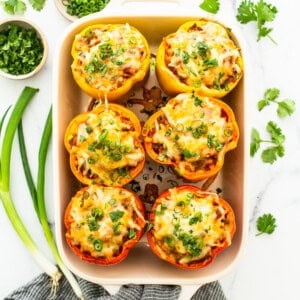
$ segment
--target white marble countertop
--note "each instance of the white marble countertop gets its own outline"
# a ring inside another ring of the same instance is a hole
[[[270,24],[274,29],[271,34],[278,44],[276,45],[266,38],[257,43],[256,38],[256,28],[254,23],[246,25],[238,24],[245,39],[250,59],[248,74],[251,84],[248,90],[249,104],[249,125],[264,133],[267,121],[272,120],[278,123],[286,137],[284,156],[271,165],[263,163],[258,155],[250,159],[249,171],[247,175],[249,187],[248,220],[248,236],[243,254],[235,269],[219,280],[229,300],[279,300],[283,299],[294,300],[299,299],[298,283],[300,276],[300,257],[297,253],[300,245],[299,233],[300,223],[300,199],[297,187],[300,181],[300,169],[299,156],[300,150],[299,99],[299,87],[300,45],[298,37],[300,2],[296,0],[269,0],[279,9],[275,21]],[[42,12],[37,12],[29,8],[25,16],[37,23],[47,36],[50,50],[47,64],[39,74],[30,79],[16,82],[8,79],[0,78],[0,114],[2,115],[8,105],[14,103],[25,85],[40,88],[36,101],[31,103],[24,116],[24,124],[30,144],[29,155],[33,174],[36,175],[37,165],[37,154],[42,128],[52,100],[52,77],[53,56],[57,38],[70,23],[57,10],[53,1],[48,0]],[[9,223],[1,204],[0,207],[0,299],[42,272],[25,249]],[[43,251],[50,256],[39,225],[35,217],[25,182],[18,152],[14,146],[12,165],[12,192],[21,216]],[[275,106],[271,106],[260,112],[257,111],[256,104],[266,89],[276,87],[280,89],[280,99],[290,98],[296,102],[296,113],[284,119],[278,119]],[[257,217],[265,213],[272,213],[277,220],[277,228],[273,234],[257,236],[256,223]],[[239,1],[221,1],[221,14],[230,12],[234,17]],[[47,199],[52,199],[51,152],[48,157],[47,172]],[[194,292],[197,286],[184,286],[181,298],[186,300]],[[53,202],[50,200],[47,206],[51,222],[53,214]],[[0,19],[8,16],[0,9]]]

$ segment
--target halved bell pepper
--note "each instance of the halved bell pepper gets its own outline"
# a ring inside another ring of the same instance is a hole
[[[145,219],[145,209],[141,200],[132,192],[126,189],[118,187],[107,187],[95,185],[81,188],[71,199],[66,209],[64,217],[64,221],[66,229],[66,241],[74,253],[84,261],[107,266],[118,264],[126,258],[129,252],[139,241],[143,235],[146,222]]]
[[[225,154],[229,151],[237,147],[239,136],[239,130],[233,110],[223,101],[202,95],[198,92],[194,93],[182,93],[169,100],[167,104],[147,119],[143,127],[142,134],[146,151],[150,158],[160,164],[168,165],[172,166],[179,175],[190,181],[197,181],[206,179],[218,173],[223,166]]]
[[[229,30],[219,23],[215,21],[204,19],[189,21],[181,25],[176,32],[170,34],[164,37],[157,51],[156,64],[156,75],[160,86],[167,95],[174,96],[180,93],[198,90],[202,93],[208,96],[219,98],[223,97],[233,90],[242,77],[244,67],[240,50],[231,37]]]
[[[149,245],[154,254],[163,260],[179,268],[186,269],[199,269],[208,266],[215,259],[218,254],[230,245],[236,230],[235,216],[232,208],[229,203],[217,194],[209,192],[203,191],[197,186],[183,185],[165,191],[156,199],[149,215],[150,230],[146,233]]]
[[[82,90],[93,98],[104,100],[122,102],[130,96],[131,89],[138,85],[143,83],[149,73],[150,61],[150,49],[147,41],[140,31],[134,27],[126,23],[127,24],[97,24],[89,26],[76,35],[72,45],[71,54],[73,58],[73,62],[71,66],[73,77]]]
[[[70,155],[70,166],[73,173],[78,180],[84,184],[92,184],[96,183],[108,186],[122,186],[128,183],[132,180],[142,171],[145,161],[145,152],[142,144],[140,140],[141,128],[139,120],[135,114],[130,110],[120,105],[111,103],[107,105],[100,105],[91,111],[79,114],[72,119],[65,132],[64,143],[66,148]]]

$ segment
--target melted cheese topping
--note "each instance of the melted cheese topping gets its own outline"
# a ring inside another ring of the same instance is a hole
[[[170,190],[170,197],[163,198],[157,207],[155,213],[155,218],[153,224],[154,237],[163,258],[172,258],[176,261],[182,264],[186,264],[190,262],[200,260],[209,256],[214,247],[221,247],[226,240],[229,246],[231,243],[230,229],[226,223],[226,212],[220,204],[218,195],[213,193],[203,192],[194,193],[187,190],[178,190],[175,188]]]
[[[126,241],[135,239],[138,231],[142,229],[138,222],[140,218],[140,224],[145,224],[145,220],[136,205],[134,196],[128,191],[122,189],[105,187],[100,187],[92,184],[84,193],[79,193],[72,198],[72,205],[70,213],[71,225],[66,237],[71,237],[73,245],[78,246],[81,252],[88,252],[92,256],[96,258],[103,258],[110,259],[118,255],[122,252],[123,246]]]
[[[221,107],[207,97],[199,97],[192,94],[181,94],[167,102],[166,106],[162,108],[164,115],[164,120],[157,120],[155,127],[155,132],[152,138],[152,143],[160,145],[160,151],[159,158],[162,162],[167,158],[173,161],[176,161],[180,172],[188,167],[192,171],[196,171],[199,169],[204,169],[214,165],[218,155],[232,139],[233,125]]]
[[[75,157],[77,162],[77,169],[81,172],[84,177],[92,178],[97,182],[103,183],[109,185],[117,183],[125,176],[129,176],[129,169],[137,166],[139,162],[144,159],[144,153],[140,144],[137,143],[138,135],[134,130],[129,120],[112,110],[107,109],[99,114],[90,112],[86,121],[78,125],[76,141],[71,150],[71,156]]]
[[[203,85],[218,90],[227,90],[230,84],[236,82],[242,76],[242,69],[240,64],[241,60],[240,52],[236,47],[234,43],[228,35],[226,30],[219,24],[212,22],[208,22],[198,27],[196,24],[188,30],[179,30],[165,39],[166,47],[166,52],[165,57],[168,68],[184,83],[189,86],[197,88]]]
[[[112,91],[124,85],[125,82],[133,77],[140,69],[142,65],[142,61],[146,58],[147,52],[141,33],[133,28],[128,24],[121,24],[118,26],[114,26],[107,24],[97,28],[90,28],[83,34],[76,35],[75,39],[77,58],[73,63],[71,67],[74,73],[78,73],[85,78],[86,82],[92,87],[105,92]]]

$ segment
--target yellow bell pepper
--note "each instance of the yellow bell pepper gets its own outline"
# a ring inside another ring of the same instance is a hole
[[[233,111],[225,102],[219,99],[204,96],[198,93],[182,93],[169,100],[167,104],[147,119],[142,129],[142,133],[146,152],[151,159],[160,164],[171,166],[178,174],[189,181],[194,182],[209,178],[217,174],[223,166],[224,162],[225,154],[229,151],[237,147],[239,136],[239,128]]]
[[[70,166],[71,170],[77,179],[82,183],[87,185],[96,183],[108,186],[123,186],[133,180],[138,174],[142,172],[145,162],[145,151],[139,139],[141,128],[138,117],[130,110],[119,104],[111,103],[109,105],[101,104],[91,111],[79,114],[72,119],[65,131],[64,144],[70,155]]]
[[[156,64],[156,75],[159,83],[164,92],[170,96],[174,96],[180,93],[198,90],[203,94],[212,97],[221,98],[228,94],[237,84],[243,76],[243,62],[240,50],[231,37],[228,30],[223,26],[217,22],[204,19],[187,22],[180,26],[177,31],[164,37],[157,51]]]
[[[72,46],[71,53],[73,60],[71,67],[74,79],[83,91],[92,97],[98,99],[121,102],[128,99],[132,88],[143,82],[149,72],[150,62],[150,49],[147,41],[143,35],[134,27],[127,24],[98,24],[87,27],[75,36]]]

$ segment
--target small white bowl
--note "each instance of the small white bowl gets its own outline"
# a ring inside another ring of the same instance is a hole
[[[63,0],[54,0],[56,6],[58,10],[62,15],[63,16],[68,20],[72,22],[80,18],[76,17],[78,16],[73,16],[69,14],[68,15],[67,8],[63,3]]]
[[[0,69],[0,76],[10,79],[17,79],[15,80],[25,79],[31,77],[40,71],[45,64],[48,56],[48,44],[45,36],[39,27],[34,23],[25,18],[21,17],[12,17],[1,20],[0,21],[0,32],[6,28],[9,24],[15,24],[25,28],[32,28],[37,32],[37,36],[40,38],[43,45],[44,50],[43,52],[43,56],[40,62],[35,68],[34,70],[28,73],[24,74],[16,75],[5,72]]]
[[[67,0],[54,0],[56,7],[61,14],[68,20],[72,22],[73,22],[81,18],[82,18],[75,15],[72,15],[67,12],[67,6],[63,4],[65,3],[63,2],[67,2]],[[102,11],[109,3],[107,3],[103,9],[93,13],[90,14],[93,14]],[[108,2],[113,1],[111,0]]]

